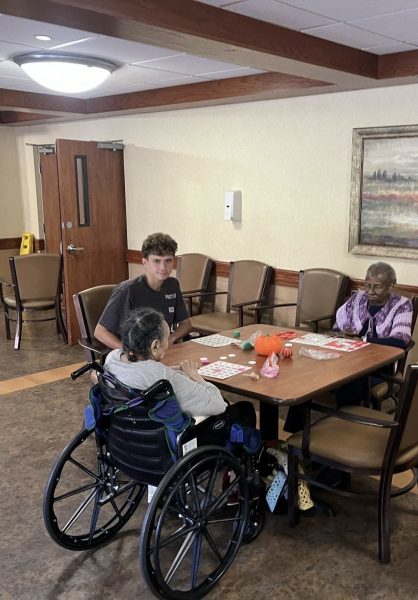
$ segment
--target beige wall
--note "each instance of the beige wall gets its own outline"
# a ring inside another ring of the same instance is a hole
[[[106,140],[123,138],[125,145],[125,163],[129,248],[139,249],[143,238],[151,231],[160,230],[169,232],[178,240],[180,252],[201,251],[221,261],[244,258],[264,260],[276,267],[295,270],[316,266],[338,268],[353,277],[362,277],[372,258],[349,255],[347,250],[349,218],[352,128],[417,123],[418,85],[390,88],[209,108],[175,111],[53,125],[16,128],[20,173],[22,177],[23,208],[26,228],[36,232],[37,222],[33,172],[32,151],[24,144],[53,142],[57,137]],[[224,192],[239,188],[243,194],[243,216],[241,224],[223,221]],[[390,259],[398,274],[398,280],[405,284],[418,285],[417,261],[403,259]]]
[[[0,180],[1,184],[0,201],[0,238],[7,238],[20,237],[23,232],[24,221],[22,211],[22,205],[16,145],[15,131],[9,127],[0,127]],[[35,199],[35,208],[36,206],[36,197]]]

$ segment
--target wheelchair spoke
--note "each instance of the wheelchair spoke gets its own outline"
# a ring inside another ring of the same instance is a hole
[[[92,484],[87,484],[74,489],[61,495],[56,496],[54,499],[54,503],[64,500],[76,495],[97,487],[97,483],[90,483]]]
[[[71,457],[69,457],[68,462],[72,463],[72,464],[85,473],[94,479],[98,482],[99,482],[101,478],[99,476],[83,465],[78,461]]]
[[[209,545],[217,559],[219,564],[220,564],[222,560],[222,556],[219,551],[207,528],[203,531],[203,533]]]
[[[196,524],[192,526],[183,526],[177,530],[171,535],[163,539],[164,540],[158,539],[158,548],[164,548],[186,536],[197,531],[198,527]],[[154,551],[154,547],[150,548],[151,553]]]
[[[93,490],[91,494],[84,500],[78,508],[73,514],[68,521],[62,528],[62,531],[65,533],[70,529],[83,513],[89,505],[93,500],[97,490]]]
[[[165,577],[165,581],[170,582],[173,576],[176,572],[187,554],[194,541],[196,534],[195,530],[194,532],[189,532],[180,549],[177,553]]]
[[[191,493],[193,507],[195,511],[197,517],[200,517],[201,513],[201,508],[199,500],[199,492],[195,476],[196,475],[191,472],[187,478],[189,482],[185,487],[185,490],[189,490]]]
[[[202,531],[200,531],[195,537],[193,545],[192,570],[191,587],[194,588],[196,587],[198,580],[198,575],[201,555],[202,543]]]
[[[233,490],[235,490],[240,499],[239,488],[238,484],[242,476],[238,475],[230,484],[226,489],[222,491],[208,509],[207,513],[207,517],[213,514],[219,507],[223,505],[226,500]]]

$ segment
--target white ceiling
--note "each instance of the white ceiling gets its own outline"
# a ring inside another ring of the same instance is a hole
[[[6,15],[0,15],[0,88],[44,93],[45,89],[29,79],[11,59],[15,56],[39,50],[55,50],[104,58],[115,62],[120,66],[100,88],[78,96],[84,98],[110,95],[248,75],[264,72],[244,65],[230,64],[154,46],[146,45],[59,26]],[[315,36],[380,55],[418,49],[418,0],[199,0],[203,3],[279,25]],[[50,35],[51,41],[37,41],[35,35]]]

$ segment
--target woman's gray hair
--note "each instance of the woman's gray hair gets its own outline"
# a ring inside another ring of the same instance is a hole
[[[369,275],[376,276],[383,274],[387,280],[390,284],[395,285],[396,283],[396,275],[395,271],[392,266],[387,263],[383,262],[377,262],[370,265],[367,270],[366,277]]]
[[[139,357],[146,359],[151,358],[151,345],[154,340],[162,341],[164,337],[164,323],[165,319],[163,314],[151,308],[140,308],[131,310],[123,323],[121,330],[121,338],[123,349],[131,362],[136,362]]]

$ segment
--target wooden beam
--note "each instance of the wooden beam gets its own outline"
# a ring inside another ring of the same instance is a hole
[[[41,114],[47,112],[47,116],[56,115],[84,113],[85,107],[85,100],[63,96],[26,92],[8,89],[0,89],[0,110],[17,109],[22,112],[34,110]]]
[[[43,21],[128,40],[166,47],[235,64],[251,66],[262,69],[262,63],[266,60],[266,70],[276,70],[280,72],[293,72],[297,75],[319,78],[336,83],[332,75],[335,70],[367,78],[377,78],[378,59],[376,55],[231,12],[190,0],[102,0],[0,0],[0,11],[6,14]],[[323,68],[319,73],[307,68],[307,65]],[[297,71],[302,66],[302,72]]]
[[[263,74],[197,83],[131,93],[93,98],[86,101],[86,110],[89,114],[140,109],[167,106],[196,104],[200,102],[209,102],[215,100],[246,97],[260,98],[262,94],[266,92],[286,90],[306,90],[310,88],[331,87],[327,83],[275,73],[265,73]]]
[[[413,50],[406,52],[396,53],[379,56],[379,66],[378,73],[379,79],[398,78],[418,75],[418,50]]]

